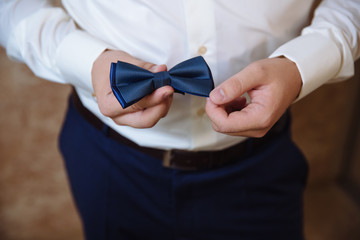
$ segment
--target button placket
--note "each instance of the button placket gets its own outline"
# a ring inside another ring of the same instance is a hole
[[[206,46],[200,46],[198,49],[198,54],[202,56],[206,54],[207,50]]]
[[[204,56],[208,64],[211,64],[213,76],[214,78],[214,70],[216,70],[215,64],[216,56],[215,52],[216,42],[216,28],[215,19],[214,2],[211,0],[184,0],[184,6],[186,18],[186,22],[188,50],[189,57],[193,57],[199,55]],[[211,124],[207,117],[206,118],[205,107],[206,100],[207,99],[195,96],[191,96],[191,105],[190,103],[191,116],[192,145],[194,149],[202,145],[206,145],[207,141],[213,142],[213,132]]]

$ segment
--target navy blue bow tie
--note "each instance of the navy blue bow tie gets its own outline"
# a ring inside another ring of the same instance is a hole
[[[147,70],[125,62],[112,63],[111,66],[110,75],[111,87],[115,96],[123,107],[125,108],[135,103],[145,96],[153,92],[156,89],[168,85],[172,86],[176,92],[185,93],[206,97],[208,97],[214,86],[212,75],[210,69],[203,58],[204,57],[199,56],[180,63],[168,71],[153,73]]]

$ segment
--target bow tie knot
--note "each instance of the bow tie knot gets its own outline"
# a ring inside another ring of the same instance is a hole
[[[168,71],[164,71],[160,72],[154,73],[153,84],[154,84],[154,88],[157,89],[164,86],[169,85],[171,85],[171,79],[170,75]]]
[[[153,92],[158,88],[168,85],[172,86],[176,92],[183,93],[187,93],[199,96],[208,97],[214,86],[212,75],[210,69],[203,58],[200,56],[185,61],[178,64],[168,71],[153,73],[147,70],[128,63],[119,61],[111,64],[110,75],[111,87],[115,96],[123,107],[125,108],[135,103],[145,96]]]

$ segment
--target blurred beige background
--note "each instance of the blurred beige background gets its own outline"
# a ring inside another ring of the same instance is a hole
[[[63,163],[57,147],[57,140],[67,103],[67,97],[70,91],[70,86],[53,83],[36,78],[25,65],[9,61],[4,50],[0,48],[0,212],[0,240],[78,240],[83,239],[80,222],[71,197]],[[310,165],[310,177],[305,196],[305,232],[308,240],[360,240],[360,211],[359,207],[360,163],[360,129],[359,125],[360,115],[359,105],[360,99],[360,88],[359,63],[356,76],[352,79],[345,82],[324,86],[292,106],[293,122],[293,137],[307,157]]]

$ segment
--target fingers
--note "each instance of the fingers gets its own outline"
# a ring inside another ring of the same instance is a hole
[[[155,104],[154,106],[137,111],[131,112],[126,114],[122,114],[114,118],[113,117],[114,122],[120,125],[125,125],[130,126],[136,128],[150,128],[154,126],[160,119],[166,116],[170,108],[172,100],[172,95],[169,95],[165,97],[167,98],[162,100],[159,104]]]
[[[114,95],[109,82],[107,78],[104,84],[99,84],[96,95],[97,97],[99,107],[102,114],[108,117],[113,118],[121,114],[124,114],[130,112],[138,111],[154,106],[159,103],[169,95],[173,94],[173,90],[171,87],[167,86],[161,89],[157,89],[154,93],[150,95],[145,97],[137,103],[132,105],[124,110]],[[146,66],[149,70],[154,72],[161,71],[166,71],[166,65],[157,65],[143,62],[142,66]]]
[[[229,112],[228,107],[224,105],[218,105],[214,104],[211,100],[208,100],[206,104],[206,111],[211,121],[214,130],[229,135],[239,136],[254,137],[261,137],[265,135],[267,131],[271,128],[272,124],[270,117],[264,114],[264,106],[254,103],[250,103],[240,110],[234,111]]]
[[[119,115],[136,112],[145,110],[146,109],[151,108],[157,105],[162,104],[164,100],[165,102],[170,96],[171,98],[174,91],[172,87],[168,86],[164,86],[164,87],[157,89],[151,94],[143,98],[138,102],[124,109],[122,107],[112,92],[106,95],[103,99],[101,110],[102,114],[106,116],[111,118],[115,118],[119,116]]]
[[[138,102],[132,105],[125,109],[123,109],[115,97],[109,97],[109,102],[115,101],[112,103],[120,106],[117,108],[110,108],[109,112],[106,113],[108,117],[112,118],[114,122],[120,125],[124,125],[131,126],[137,128],[148,128],[153,126],[162,118],[166,116],[168,112],[171,105],[173,92],[174,92],[173,88],[169,86],[165,86],[156,90],[151,94],[145,97]]]
[[[214,130],[225,134],[252,137],[261,137],[265,135],[286,110],[299,93],[302,83],[300,74],[295,64],[286,58],[275,58],[271,59],[266,59],[255,62],[224,82],[211,92],[210,97],[206,106],[206,111],[212,123]],[[250,103],[242,105],[240,96],[246,92],[250,98]]]
[[[172,100],[172,95],[174,90],[171,86],[166,86],[158,89],[138,102],[127,108],[123,109],[111,90],[109,75],[111,62],[122,61],[130,63],[153,72],[167,71],[166,65],[157,65],[137,59],[126,53],[121,51],[114,51],[108,50],[101,54],[93,65],[92,74],[92,79],[93,85],[99,108],[102,114],[113,119],[118,125],[127,125],[138,128],[151,127],[160,119],[166,115],[169,110]]]
[[[230,135],[236,135],[256,137],[260,137],[264,135],[272,123],[268,123],[268,118],[266,114],[266,107],[261,99],[264,98],[264,92],[261,88],[265,84],[261,82],[261,71],[255,68],[255,66],[249,66],[242,71],[236,74],[221,84],[211,92],[206,105],[206,111],[212,123],[214,130]],[[253,97],[248,105],[244,96],[244,94],[249,93]]]
[[[242,71],[236,74],[221,84],[212,91],[209,96],[212,102],[219,105],[232,101],[245,93],[260,84],[261,75],[263,71],[261,68],[254,64],[250,65]]]
[[[165,86],[155,90],[154,92],[149,95],[144,97],[138,102],[132,105],[125,109],[126,112],[134,112],[139,111],[153,107],[162,103],[168,99],[170,97],[172,97],[173,92],[174,94],[174,89],[169,86]]]

